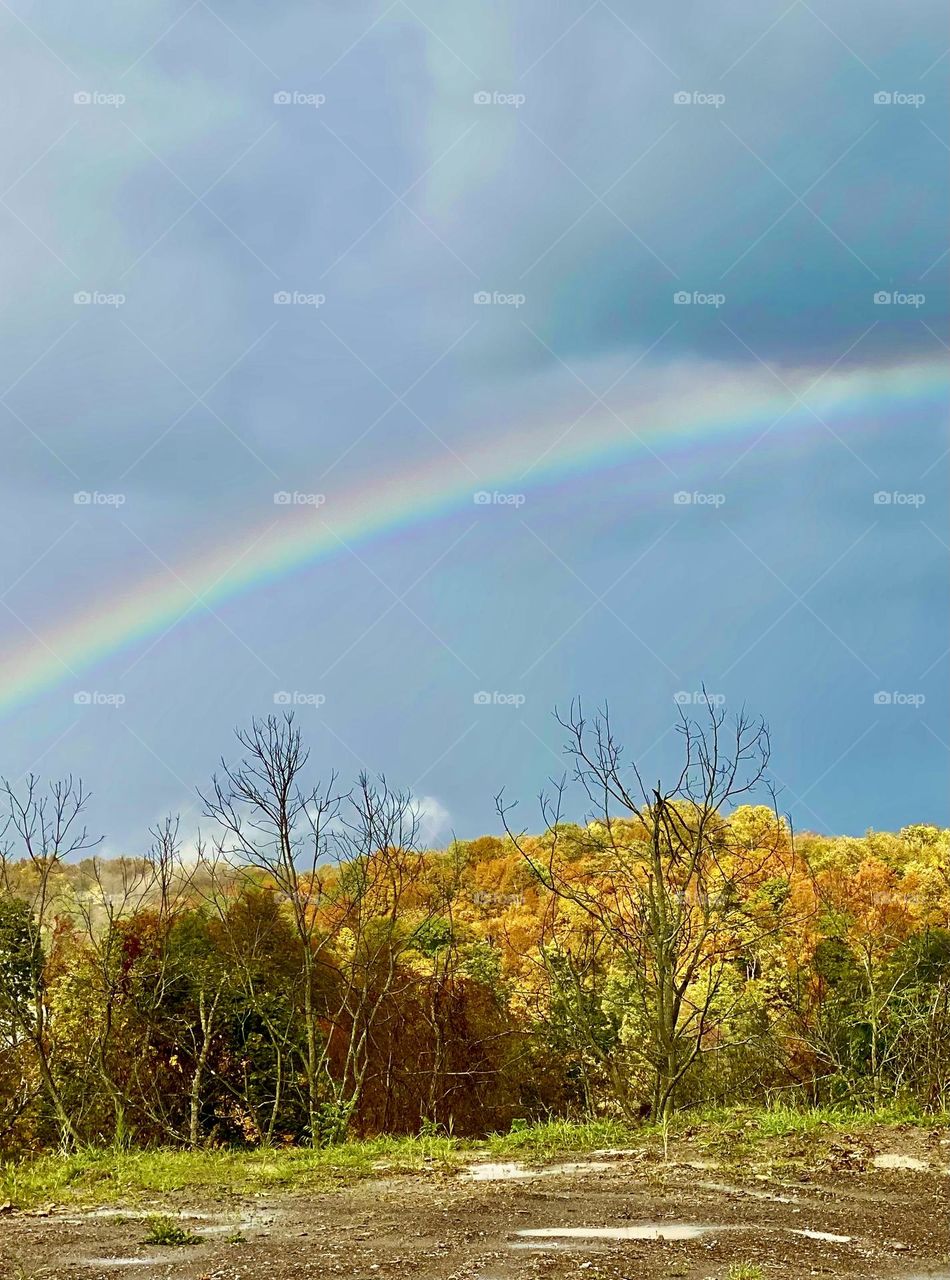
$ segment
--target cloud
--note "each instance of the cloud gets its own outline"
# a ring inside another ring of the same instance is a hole
[[[451,815],[446,807],[435,797],[425,795],[414,798],[413,804],[419,829],[419,842],[424,847],[440,846],[450,837],[452,829]]]

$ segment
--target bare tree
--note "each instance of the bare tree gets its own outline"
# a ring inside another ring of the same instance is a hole
[[[112,1047],[120,1029],[117,1025],[124,988],[122,923],[137,914],[151,898],[155,885],[152,865],[148,860],[123,858],[104,863],[95,857],[87,865],[87,886],[75,895],[75,911],[82,930],[84,960],[88,968],[94,1008],[89,1009],[91,1051],[99,1084],[111,1105],[113,1113],[112,1143],[122,1145],[130,1138],[127,1121],[128,1100],[123,1084],[112,1069]]]
[[[363,773],[351,791],[339,795],[334,774],[324,784],[304,782],[309,754],[291,714],[253,722],[251,728],[236,735],[246,757],[235,767],[224,762],[203,804],[222,832],[216,844],[217,853],[242,875],[266,879],[287,909],[300,947],[308,1121],[312,1141],[335,1140],[344,1133],[366,1085],[376,1021],[400,979],[399,960],[411,936],[402,914],[423,868],[418,845],[418,809],[411,796]]]
[[[253,721],[250,730],[236,730],[237,741],[246,754],[239,764],[232,766],[222,759],[220,775],[214,775],[210,795],[201,795],[207,813],[222,829],[216,848],[237,870],[264,873],[288,909],[301,949],[308,1119],[312,1136],[318,1129],[322,1056],[317,1016],[317,967],[320,954],[328,940],[320,928],[319,909],[329,891],[330,860],[327,829],[339,811],[335,774],[324,784],[304,781],[309,755],[292,714]]]
[[[13,991],[4,993],[8,1015],[34,1050],[43,1090],[57,1121],[62,1145],[72,1146],[80,1140],[56,1077],[49,1038],[49,1013],[44,955],[55,925],[57,893],[65,860],[97,845],[100,840],[91,838],[81,820],[88,798],[81,781],[70,776],[50,783],[45,793],[35,775],[26,776],[19,791],[5,778],[0,785],[6,812],[0,828],[0,880],[7,894],[28,904],[26,965],[21,966],[22,983]]]
[[[727,977],[759,926],[744,905],[744,890],[777,850],[738,850],[724,816],[739,801],[768,784],[769,736],[765,723],[740,713],[728,727],[725,712],[707,702],[702,724],[680,712],[683,764],[672,785],[647,785],[636,762],[626,763],[606,707],[589,722],[577,700],[566,717],[554,714],[569,736],[565,752],[592,808],[570,859],[562,857],[562,811],[567,781],[563,778],[551,795],[540,798],[548,833],[545,856],[539,856],[509,824],[511,808],[500,793],[495,803],[509,835],[543,885],[558,898],[587,914],[600,930],[632,981],[627,997],[633,1002],[641,1041],[634,1050],[651,1077],[650,1110],[657,1119],[669,1114],[684,1076],[706,1047],[711,1031],[726,1019]],[[776,813],[776,836],[783,829]]]
[[[419,977],[400,963],[413,941],[414,932],[435,912],[435,900],[418,892],[425,867],[419,848],[419,810],[409,792],[393,790],[383,776],[374,782],[363,772],[342,805],[340,826],[332,838],[339,872],[339,897],[334,910],[336,941],[332,952],[336,974],[327,1015],[331,1030],[325,1062],[333,1102],[325,1123],[326,1136],[334,1140],[343,1136],[367,1083],[377,1021],[386,1003]],[[329,1074],[332,1050],[337,1049],[338,1069],[335,1078]]]

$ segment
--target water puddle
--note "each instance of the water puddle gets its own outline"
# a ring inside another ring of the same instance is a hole
[[[792,1233],[812,1240],[831,1243],[844,1244],[851,1243],[853,1237],[833,1234],[831,1233],[807,1229],[790,1229]]]
[[[925,1171],[929,1168],[925,1161],[910,1156],[898,1154],[884,1153],[874,1157],[872,1163],[875,1168],[883,1170],[902,1170]]]
[[[526,1179],[537,1176],[540,1171],[528,1168],[513,1162],[506,1162],[492,1163],[486,1162],[471,1166],[465,1170],[464,1176],[469,1180],[481,1182],[491,1182]]]
[[[632,1226],[614,1227],[561,1227],[517,1230],[518,1237],[542,1240],[553,1240],[568,1239],[621,1241],[626,1240],[659,1241],[685,1241],[697,1239],[705,1234],[724,1229],[716,1226],[685,1223],[649,1223]]]
[[[516,1162],[480,1162],[467,1168],[463,1176],[468,1180],[480,1182],[493,1182],[531,1179],[549,1176],[571,1176],[589,1172],[599,1172],[610,1171],[614,1166],[604,1161],[585,1161],[583,1162],[570,1162],[540,1167],[527,1166]]]
[[[692,1184],[698,1188],[713,1191],[724,1194],[744,1196],[757,1200],[785,1204],[793,1204],[797,1202],[797,1196],[785,1195],[764,1190],[709,1181],[700,1181]]]
[[[102,1206],[92,1209],[86,1210],[70,1216],[63,1216],[60,1220],[74,1223],[92,1219],[111,1219],[144,1220],[155,1214],[159,1210],[146,1208],[140,1209],[117,1206]]]
[[[158,1265],[169,1262],[169,1258],[158,1255],[153,1256],[101,1258],[88,1258],[82,1260],[82,1266],[106,1268],[112,1267],[119,1268],[124,1267]]]

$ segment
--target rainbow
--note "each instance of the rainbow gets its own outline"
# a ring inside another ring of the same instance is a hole
[[[748,437],[751,444],[767,432],[770,439],[822,428],[814,415],[834,424],[836,433],[853,431],[871,418],[940,404],[950,389],[950,372],[943,362],[916,362],[825,375],[814,392],[805,390],[813,379],[803,375],[796,381],[809,409],[798,403],[789,411],[790,397],[772,382],[750,385],[747,377],[711,372],[703,386],[656,398],[623,415],[626,425],[602,408],[565,425],[508,433],[455,456],[445,451],[436,460],[339,492],[327,493],[325,506],[278,505],[262,526],[202,551],[177,568],[150,575],[0,656],[0,711],[7,712],[112,655],[156,639],[202,605],[213,606],[372,539],[472,508],[479,491],[523,492],[652,454],[669,456],[726,436]]]

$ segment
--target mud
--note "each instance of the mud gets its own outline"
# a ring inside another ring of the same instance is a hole
[[[944,1136],[912,1132],[875,1149],[866,1139],[832,1141],[813,1151],[792,1139],[753,1154],[713,1153],[684,1141],[664,1155],[649,1151],[601,1152],[545,1167],[477,1164],[469,1170],[383,1178],[328,1192],[295,1192],[212,1198],[179,1194],[85,1211],[53,1206],[43,1215],[13,1212],[0,1217],[0,1275],[15,1280],[113,1280],[119,1275],[150,1280],[332,1280],[533,1280],[572,1277],[602,1280],[725,1280],[732,1264],[758,1265],[767,1280],[827,1277],[837,1280],[939,1280],[950,1276],[950,1144]],[[143,1216],[151,1213],[175,1214],[202,1242],[186,1247],[145,1246]]]

